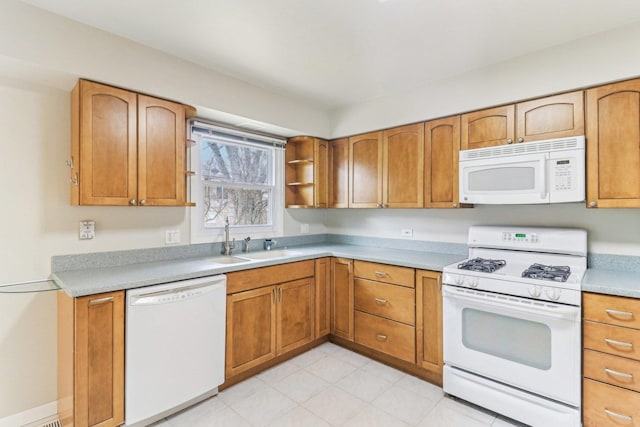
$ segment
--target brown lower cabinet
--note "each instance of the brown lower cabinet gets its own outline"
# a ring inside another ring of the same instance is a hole
[[[58,414],[63,426],[83,427],[88,426],[116,426],[124,423],[124,291],[120,291],[75,298],[70,297],[61,291],[58,295]]]
[[[316,333],[316,339],[330,334],[331,310],[330,305],[331,293],[330,280],[331,276],[330,272],[331,266],[330,257],[320,258],[315,260],[315,287],[316,291],[315,298],[315,307],[316,313],[315,317]]]
[[[416,334],[417,364],[424,369],[432,372],[441,377],[443,368],[442,343],[442,306],[441,281],[442,273],[431,271],[418,270],[416,273]]]
[[[331,334],[348,340],[353,342],[354,320],[354,290],[353,267],[353,260],[340,258],[331,258],[331,265]]]
[[[236,289],[240,286],[249,286],[255,288],[232,293],[227,296],[226,351],[225,372],[226,379],[266,362],[273,358],[313,341],[315,334],[315,305],[314,260],[300,262],[231,273],[227,275],[228,289]],[[287,277],[295,279],[273,285],[269,282],[277,281],[279,277]]]

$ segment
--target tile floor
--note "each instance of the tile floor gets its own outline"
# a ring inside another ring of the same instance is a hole
[[[331,343],[324,343],[316,348],[231,387],[201,403],[156,423],[153,427],[199,427],[288,426],[295,427],[334,426],[392,427],[397,426],[440,427],[476,427],[487,426],[502,427],[523,425],[490,412],[444,396],[441,388]]]

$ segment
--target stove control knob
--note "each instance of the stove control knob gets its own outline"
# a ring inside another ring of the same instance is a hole
[[[554,301],[559,299],[560,297],[560,292],[558,289],[554,288],[551,288],[546,290],[546,294],[549,299],[554,300]]]
[[[478,278],[472,278],[471,280],[470,278],[469,286],[473,288],[477,288],[479,284],[479,282]]]
[[[456,276],[454,280],[455,284],[458,285],[463,285],[464,283],[464,277],[458,276]]]
[[[539,286],[535,286],[530,288],[529,289],[528,291],[531,297],[537,298],[541,296],[542,292],[541,288]]]

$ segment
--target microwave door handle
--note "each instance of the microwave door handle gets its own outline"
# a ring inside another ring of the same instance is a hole
[[[540,178],[541,180],[542,186],[542,190],[540,194],[540,198],[542,199],[546,199],[547,198],[548,190],[548,184],[547,167],[548,157],[549,156],[545,155],[541,162]]]

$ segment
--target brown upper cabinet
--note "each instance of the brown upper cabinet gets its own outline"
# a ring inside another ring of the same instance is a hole
[[[328,141],[308,136],[298,136],[288,140],[286,147],[286,170],[285,174],[286,184],[286,206],[292,208],[328,208],[328,165],[329,145]]]
[[[461,149],[465,150],[506,144],[528,142],[547,139],[584,135],[584,95],[582,91],[572,92],[494,108],[463,114],[461,120]]]
[[[424,208],[455,208],[460,207],[458,195],[459,191],[458,184],[458,161],[460,146],[460,115],[426,122],[424,126]]]
[[[382,208],[422,208],[423,202],[424,158],[423,154],[424,146],[424,127],[422,123],[385,130],[383,134],[383,151]]]
[[[343,138],[335,140],[329,142],[329,208],[349,208],[349,196],[348,192],[349,186],[349,138]]]
[[[640,129],[638,125],[640,118],[640,79],[638,79],[592,88],[587,91],[587,185],[587,207],[621,207],[625,208],[640,207]]]
[[[195,115],[195,110],[184,105],[81,79],[72,91],[71,148],[71,205],[119,205],[178,206],[193,205],[186,202],[186,180],[188,175],[185,158],[186,140],[186,118]]]
[[[373,208],[382,207],[382,165],[383,161],[382,132],[375,132],[366,134],[349,137],[349,207],[354,208]]]

